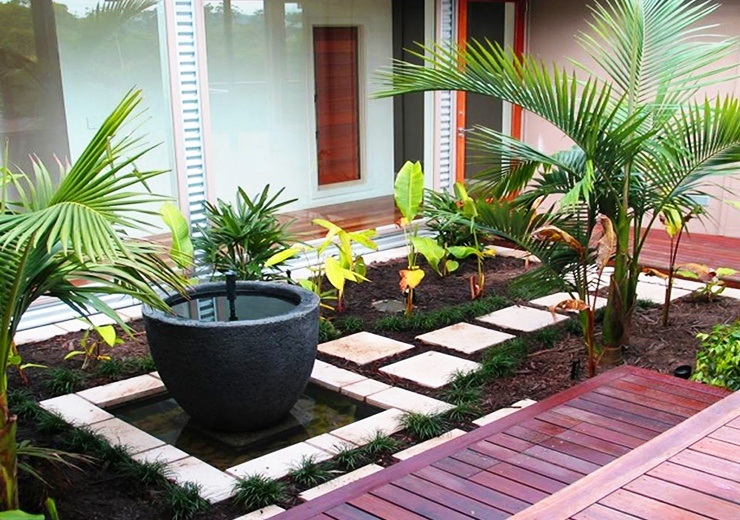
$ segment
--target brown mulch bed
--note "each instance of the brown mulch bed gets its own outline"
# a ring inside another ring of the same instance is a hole
[[[48,494],[56,499],[62,518],[119,519],[162,519],[172,517],[160,495],[131,485],[131,481],[103,467],[85,464],[83,472],[42,467],[50,489],[23,478],[21,487],[28,508],[42,496]],[[737,300],[721,297],[710,303],[686,297],[673,303],[670,324],[666,329],[660,325],[661,308],[637,308],[634,318],[631,343],[624,356],[627,363],[670,374],[678,365],[693,364],[698,344],[696,332],[707,331],[719,323],[730,323],[740,317],[740,305]],[[485,388],[485,413],[524,398],[539,400],[572,386],[585,377],[583,369],[571,378],[574,363],[586,366],[585,351],[581,337],[568,331],[570,327],[558,326],[555,338],[544,338],[534,334],[528,335],[530,348],[528,357],[513,377],[496,380]],[[404,265],[398,261],[371,265],[368,271],[370,282],[348,287],[346,297],[346,311],[332,318],[338,323],[349,318],[362,319],[366,330],[373,331],[375,321],[388,315],[373,309],[372,301],[400,298],[397,271]],[[416,312],[426,312],[470,301],[469,278],[475,271],[475,262],[465,262],[459,271],[443,279],[429,270],[417,292]],[[73,333],[43,342],[21,346],[25,363],[36,363],[51,367],[79,368],[81,359],[63,360],[64,356],[80,337],[82,333]],[[495,258],[486,261],[486,294],[506,295],[506,287],[514,277],[524,271],[523,261],[515,259]],[[50,370],[27,370],[28,382],[23,382],[14,371],[9,374],[10,388],[26,388],[39,400],[53,396],[48,387]],[[117,359],[147,356],[148,350],[141,321],[132,323],[135,334],[110,352]],[[361,368],[347,362],[325,358],[346,368],[429,395],[440,396],[439,392],[419,387],[409,382],[392,379],[376,371],[379,367],[393,361],[388,359]],[[36,431],[32,421],[22,418],[19,422],[19,439],[28,439],[38,445],[55,445],[55,436]],[[399,355],[398,360],[433,348],[421,344],[415,338],[418,332],[384,332],[388,337],[415,344],[417,348]],[[229,519],[242,514],[228,504],[219,504],[207,513],[196,517],[202,519]],[[86,373],[79,389],[95,386],[134,374],[125,372],[117,376],[103,376],[93,371]],[[467,430],[473,427],[469,424],[459,424]],[[400,434],[401,441],[409,441]]]

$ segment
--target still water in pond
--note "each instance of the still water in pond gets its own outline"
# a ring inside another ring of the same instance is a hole
[[[274,427],[263,430],[238,434],[217,432],[200,428],[174,400],[166,395],[125,405],[111,411],[114,415],[144,431],[222,470],[332,430],[378,413],[379,409],[310,383],[288,417]]]
[[[277,296],[252,294],[242,294],[236,296],[234,309],[236,318],[240,320],[253,320],[267,318],[284,314],[293,310],[297,306],[294,302]],[[172,305],[171,308],[176,315],[182,318],[204,321],[230,321],[230,313],[229,302],[225,296],[203,296]]]

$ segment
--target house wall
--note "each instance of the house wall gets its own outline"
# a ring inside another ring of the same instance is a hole
[[[587,28],[585,21],[590,17],[589,2],[582,0],[529,0],[528,41],[528,52],[549,63],[568,65],[567,56],[590,66],[594,65],[574,40],[574,35]],[[732,176],[719,177],[706,189],[717,198],[707,202],[708,217],[701,222],[691,222],[690,231],[734,237],[740,237],[740,211],[727,204],[727,200],[740,200],[740,174]],[[569,147],[569,140],[547,123],[532,114],[524,114],[524,140],[544,151],[553,151]],[[712,33],[733,36],[740,34],[740,0],[724,0],[718,10],[707,19],[708,24],[720,24]],[[740,79],[735,79],[705,90],[700,95],[714,96],[718,93],[729,93],[740,97]],[[740,49],[720,63],[734,68],[730,73],[740,74]],[[735,190],[734,195],[725,190]]]

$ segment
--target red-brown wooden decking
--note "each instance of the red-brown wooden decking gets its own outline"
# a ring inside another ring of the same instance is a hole
[[[509,517],[521,512],[643,445],[710,406],[729,394],[725,391],[632,367],[620,367],[403,462],[279,515],[280,520],[317,519],[460,520],[474,518],[496,519]]]

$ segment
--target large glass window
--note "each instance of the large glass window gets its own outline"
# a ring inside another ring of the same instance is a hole
[[[29,154],[36,154],[51,165],[54,156],[74,160],[124,94],[132,88],[142,88],[146,113],[136,121],[138,133],[145,135],[145,143],[163,143],[136,164],[139,169],[172,169],[172,125],[169,108],[168,83],[163,70],[160,1],[152,0],[135,3],[112,0],[0,0],[0,134],[0,139],[8,142],[9,162],[27,169]],[[153,191],[166,195],[176,195],[174,174],[161,176],[149,186]]]
[[[254,194],[267,183],[286,188],[285,196],[300,199],[295,207],[308,207],[392,194],[393,180],[393,101],[372,99],[374,70],[390,64],[393,51],[393,16],[391,0],[306,0],[299,2],[276,0],[206,0],[204,4],[211,117],[211,141],[208,168],[218,198],[231,200],[239,186]],[[333,82],[316,81],[317,62],[326,75],[352,69],[356,104],[340,116],[351,114],[360,133],[346,132],[346,140],[332,133],[330,139],[321,140],[320,131],[333,132],[338,123],[326,126],[317,90],[337,101],[341,95],[331,91]],[[335,34],[341,28],[351,32],[351,53],[344,52],[316,59],[316,32]],[[328,164],[353,162],[353,173],[338,174],[325,181],[320,180],[319,164],[322,160]],[[349,58],[356,61],[351,68],[338,63]],[[351,161],[342,161],[350,147],[354,147]]]

